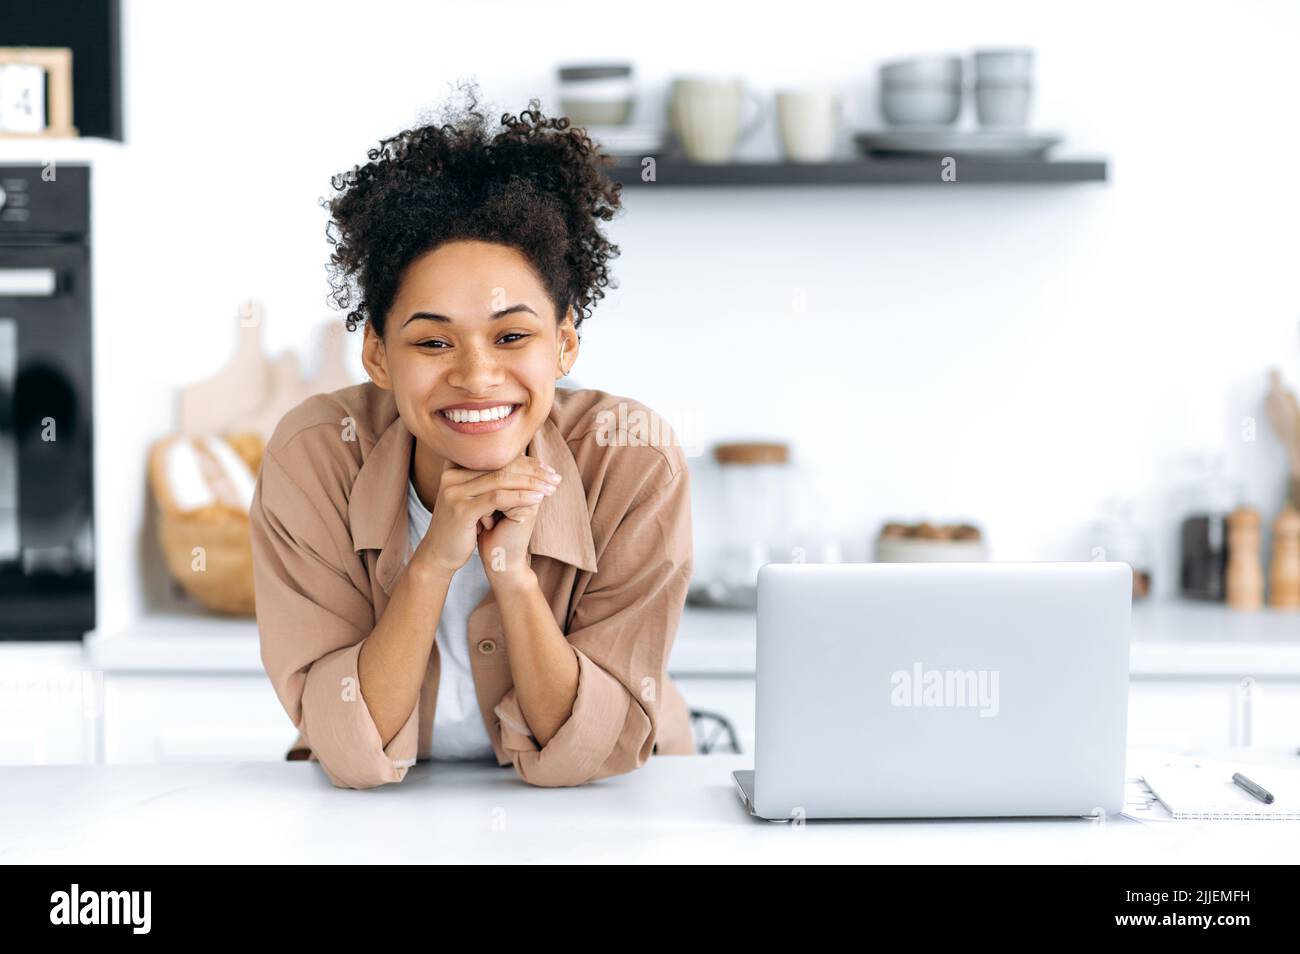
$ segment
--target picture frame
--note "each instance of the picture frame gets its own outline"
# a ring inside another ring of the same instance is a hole
[[[72,123],[73,107],[72,82],[72,50],[65,47],[0,47],[0,138],[66,138],[80,135]]]

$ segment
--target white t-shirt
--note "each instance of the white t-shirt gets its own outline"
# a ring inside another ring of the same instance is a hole
[[[453,574],[436,632],[436,641],[440,656],[440,670],[430,754],[436,759],[470,759],[495,758],[478,703],[472,672],[468,642],[468,616],[491,589],[476,546],[467,562]],[[432,515],[419,498],[413,483],[408,478],[408,517],[410,553],[415,551],[428,529]]]

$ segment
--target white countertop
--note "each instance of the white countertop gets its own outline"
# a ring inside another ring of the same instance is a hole
[[[1300,856],[1300,822],[1138,822],[1119,815],[1100,824],[1086,819],[1025,819],[809,821],[802,825],[761,821],[748,816],[729,777],[732,770],[753,766],[744,756],[658,756],[637,772],[570,789],[529,787],[509,768],[421,762],[400,783],[369,790],[336,789],[313,762],[217,763],[0,767],[0,791],[6,792],[0,820],[0,864],[23,863],[472,862],[751,862],[1206,863],[1291,861]]]
[[[1215,605],[1170,600],[1137,604],[1133,611],[1133,638],[1130,662],[1133,677],[1241,677],[1300,679],[1300,613],[1269,610],[1242,612]],[[192,611],[182,611],[142,619],[124,632],[108,634],[92,633],[86,638],[84,666],[102,671],[262,673],[256,626],[254,620],[223,618]],[[753,676],[755,663],[755,615],[748,611],[686,607],[670,661],[671,676]]]

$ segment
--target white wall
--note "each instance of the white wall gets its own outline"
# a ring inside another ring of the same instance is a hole
[[[1110,157],[1113,180],[1105,186],[631,191],[612,235],[622,246],[615,289],[587,324],[577,381],[637,397],[669,413],[690,414],[702,442],[753,435],[790,438],[839,527],[861,544],[887,516],[977,519],[988,531],[998,559],[1088,558],[1085,528],[1107,495],[1137,496],[1167,542],[1172,461],[1186,450],[1228,451],[1253,500],[1270,514],[1281,500],[1283,461],[1261,407],[1267,366],[1277,364],[1300,385],[1295,246],[1300,187],[1291,167],[1300,150],[1294,97],[1300,86],[1300,8],[1290,3],[998,2],[600,5],[570,3],[228,2],[217,7],[128,0],[123,11],[129,215],[98,225],[126,262],[111,301],[100,300],[99,320],[114,322],[112,385],[155,422],[178,386],[215,371],[234,345],[234,302],[251,295],[267,302],[270,348],[301,347],[327,318],[323,197],[331,174],[364,160],[365,149],[441,102],[452,79],[475,76],[492,103],[515,112],[534,94],[553,107],[557,61],[631,58],[645,92],[639,118],[661,115],[663,87],[673,73],[712,70],[739,72],[765,93],[794,82],[829,82],[847,94],[855,127],[874,126],[874,68],[891,55],[1026,43],[1039,50],[1037,126],[1067,133],[1067,153]],[[744,155],[772,153],[777,145],[770,122]],[[1239,422],[1258,417],[1259,440],[1242,442]]]

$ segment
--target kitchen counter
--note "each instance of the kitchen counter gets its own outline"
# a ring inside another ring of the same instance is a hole
[[[1240,613],[1215,604],[1200,604],[1171,600],[1137,604],[1132,613],[1131,674],[1135,677],[1237,677],[1245,675],[1300,679],[1300,614],[1273,610]],[[262,672],[256,625],[252,619],[228,619],[192,612],[178,612],[142,619],[125,631],[108,634],[91,633],[86,640],[85,666],[103,671],[214,672],[245,673]],[[755,664],[755,615],[748,611],[686,607],[668,668],[672,676],[753,676]]]
[[[1289,862],[1300,856],[1300,823],[1139,822],[1120,815],[1099,823],[1085,819],[1022,819],[810,821],[802,825],[761,821],[748,816],[730,779],[730,771],[753,766],[745,756],[659,756],[634,773],[574,788],[548,789],[526,785],[507,767],[422,763],[412,768],[403,782],[369,790],[336,789],[313,762],[296,762],[0,767],[0,790],[6,793],[0,824],[0,863],[529,862],[753,862],[1206,863]],[[1281,763],[1288,758],[1281,750],[1254,758]],[[1130,752],[1130,774],[1141,755]]]

